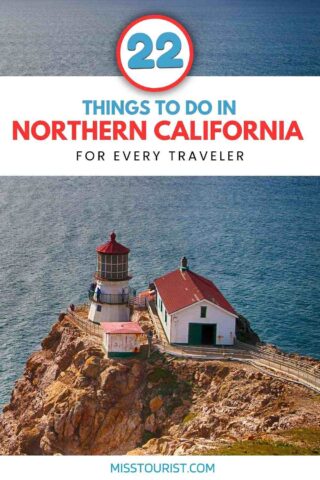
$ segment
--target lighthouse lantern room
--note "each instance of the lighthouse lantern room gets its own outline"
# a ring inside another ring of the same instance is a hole
[[[110,236],[110,241],[96,248],[97,256],[97,270],[95,274],[95,281],[91,284],[89,292],[90,305],[89,314],[89,320],[99,322],[128,322],[130,319],[129,296],[129,283],[130,277],[128,273],[128,255],[130,250],[116,241],[116,234],[113,232]]]

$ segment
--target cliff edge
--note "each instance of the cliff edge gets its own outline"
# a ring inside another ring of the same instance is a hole
[[[260,372],[253,367],[234,362],[184,360],[154,353],[149,360],[111,360],[106,357],[97,340],[84,334],[68,315],[62,315],[42,343],[42,350],[33,353],[27,362],[23,376],[16,383],[9,402],[0,416],[0,453],[17,455],[88,454],[161,454],[258,453],[285,454],[320,453],[320,396],[303,387],[279,380]]]

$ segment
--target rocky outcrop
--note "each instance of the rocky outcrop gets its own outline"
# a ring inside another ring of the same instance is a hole
[[[17,381],[9,404],[4,408],[4,412],[0,418],[0,452],[12,454],[99,454],[124,453],[138,444],[144,431],[141,419],[143,405],[141,401],[144,373],[142,364],[134,361],[124,364],[106,359],[103,350],[92,339],[85,337],[67,316],[55,325],[49,335],[42,343],[43,350],[32,355],[28,361],[23,377]]]
[[[150,359],[122,360],[107,360],[97,339],[85,335],[73,322],[72,318],[62,315],[42,344],[42,350],[35,353],[28,360],[23,377],[16,382],[10,401],[0,416],[0,454],[48,455],[59,454],[181,454],[204,453],[240,440],[281,437],[283,433],[299,428],[320,428],[319,396],[304,388],[278,380],[247,366],[235,362],[201,361],[174,359],[155,352]]]
[[[255,370],[251,367],[236,364],[210,361],[201,363],[189,360],[170,362],[170,369],[179,381],[191,386],[189,394],[181,398],[181,402],[163,419],[156,413],[154,418],[148,419],[153,431],[158,433],[141,448],[133,450],[130,454],[162,454],[171,455],[205,453],[240,440],[281,439],[281,435],[293,429],[309,427],[318,431],[320,447],[320,419],[319,396],[303,388],[277,380]]]
[[[236,320],[236,335],[237,339],[241,341],[249,344],[254,345],[261,343],[261,341],[258,335],[252,328],[249,321],[243,316],[239,315]]]

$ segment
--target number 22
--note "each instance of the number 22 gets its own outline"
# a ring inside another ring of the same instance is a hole
[[[128,66],[131,69],[153,69],[155,66],[155,60],[148,58],[153,50],[153,43],[151,39],[147,34],[141,33],[136,33],[129,38],[128,45],[128,51],[135,51],[139,43],[143,43],[143,48],[129,59]],[[158,68],[183,68],[183,60],[175,57],[181,52],[181,40],[175,33],[167,32],[159,36],[156,42],[156,49],[159,51],[164,50],[166,43],[171,43],[171,48],[166,52],[159,56],[156,62]]]

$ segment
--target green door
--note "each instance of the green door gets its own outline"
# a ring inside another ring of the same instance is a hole
[[[216,324],[208,324],[190,323],[189,325],[188,340],[188,344],[197,346],[202,345],[216,345]]]
[[[201,345],[202,343],[202,324],[196,323],[191,323],[190,322],[189,327],[188,344],[193,345]]]

